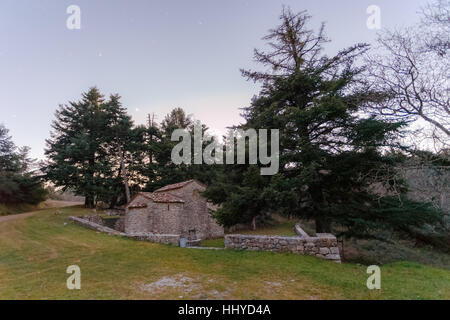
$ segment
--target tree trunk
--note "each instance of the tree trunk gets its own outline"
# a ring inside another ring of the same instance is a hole
[[[331,233],[331,224],[330,220],[327,216],[323,214],[323,208],[326,208],[328,205],[324,198],[322,189],[320,184],[315,184],[310,186],[310,191],[311,197],[314,203],[314,209],[318,214],[314,217],[316,228],[316,233]]]
[[[252,224],[251,222],[252,226],[252,230],[256,230],[256,217],[255,215],[252,219]]]
[[[123,175],[123,179],[125,187],[126,199],[127,203],[129,203],[131,199],[130,196],[130,192],[128,183],[127,174],[126,168],[124,164],[123,154],[120,145],[119,147],[120,161],[121,171]]]
[[[91,195],[89,194],[85,196],[85,207],[88,208],[94,208],[94,197]]]
[[[315,219],[316,229],[316,233],[331,233],[331,225],[329,221],[329,220],[324,217],[318,217],[316,218]]]
[[[89,161],[89,167],[87,172],[88,182],[88,186],[87,193],[85,196],[85,207],[88,208],[94,208],[95,204],[94,202],[95,198],[95,194],[92,190],[94,183],[94,172],[95,160],[95,156],[94,154],[90,156]]]
[[[118,201],[119,197],[117,193],[118,192],[114,192],[114,195],[111,200],[109,206],[110,208],[114,208],[116,205]],[[120,165],[117,174],[117,179],[119,180],[122,175],[121,171],[121,167]]]

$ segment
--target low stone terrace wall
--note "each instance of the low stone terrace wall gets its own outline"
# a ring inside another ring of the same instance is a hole
[[[307,234],[299,225],[295,225],[295,230],[298,235],[290,237],[284,236],[249,235],[237,234],[225,235],[225,248],[260,251],[289,252],[299,254],[310,255],[314,255],[321,258],[337,262],[341,262],[340,254],[337,244],[337,240],[334,235],[326,233],[319,233],[312,237]],[[115,230],[104,225],[100,216],[96,215],[90,215],[80,217],[72,216],[68,217],[69,220],[86,228],[109,234],[123,236],[131,239],[179,246],[180,242],[180,235],[168,234],[137,233],[129,234]],[[200,245],[200,241],[191,241],[186,245],[191,246]]]
[[[180,236],[180,235],[167,234],[163,234],[141,233],[134,233],[132,234],[124,234],[125,237],[130,238],[136,240],[146,241],[150,242],[168,244],[172,245],[179,246]]]
[[[127,234],[102,225],[102,218],[97,216],[83,216],[81,217],[71,216],[67,219],[73,222],[86,228],[109,234],[121,236],[136,240],[146,241],[158,243],[168,244],[172,245],[179,246],[180,237],[179,235],[165,234],[139,233]]]
[[[225,235],[225,248],[261,251],[288,252],[307,255],[314,255],[321,258],[338,262],[342,262],[337,244],[337,240],[334,235],[325,233],[320,233],[313,237],[310,236],[300,228],[297,224],[294,228],[299,235],[290,237],[284,236],[249,235],[236,234]]]
[[[69,215],[68,220],[72,221],[77,224],[89,229],[95,230],[101,232],[107,233],[109,234],[120,235],[125,234],[118,231],[108,227],[102,225],[102,220],[100,216],[93,215],[95,216],[84,216],[80,217],[74,216],[70,216]]]
[[[125,215],[125,209],[117,208],[110,208],[105,210],[105,214],[109,216],[121,216]]]

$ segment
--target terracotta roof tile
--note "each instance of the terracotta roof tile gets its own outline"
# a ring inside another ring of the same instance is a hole
[[[181,188],[190,183],[196,180],[191,179],[193,180],[190,180],[178,183],[165,186],[159,189],[155,190],[156,193],[167,191]]]
[[[184,200],[176,196],[166,193],[157,193],[143,192],[138,193],[141,194],[146,197],[158,203],[184,203]]]

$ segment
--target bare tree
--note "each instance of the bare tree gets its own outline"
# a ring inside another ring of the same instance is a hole
[[[442,148],[448,145],[450,136],[450,117],[449,96],[450,60],[447,53],[449,46],[448,35],[445,31],[449,24],[448,15],[450,4],[450,0],[439,0],[436,4],[430,5],[423,10],[423,20],[419,25],[412,27],[394,31],[385,31],[379,35],[377,53],[372,53],[367,56],[368,74],[366,79],[370,89],[380,93],[384,97],[379,104],[368,105],[370,109],[378,111],[382,116],[399,118],[409,122],[420,119],[432,129],[428,138],[432,138],[434,142],[439,141]],[[432,27],[430,21],[434,21]],[[433,37],[429,36],[433,31]]]
[[[426,49],[436,52],[438,55],[442,56],[448,55],[448,51],[450,50],[450,0],[438,0],[433,3],[431,3],[421,9],[422,19],[420,27],[424,32],[425,36],[424,38]]]

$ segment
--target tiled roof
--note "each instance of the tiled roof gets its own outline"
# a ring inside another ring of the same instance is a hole
[[[160,203],[184,203],[184,200],[176,196],[167,193],[167,191],[178,189],[183,187],[190,183],[195,181],[200,184],[201,183],[194,179],[193,179],[182,182],[165,186],[153,192],[154,193],[148,192],[140,192],[129,202],[132,202],[137,195],[141,195],[155,202]],[[130,204],[127,204],[123,206],[125,208]],[[137,206],[141,206],[138,203]],[[137,205],[133,205],[134,208]]]
[[[193,180],[190,180],[178,183],[165,186],[159,189],[155,190],[156,193],[172,190],[181,188],[190,183],[196,180],[191,179]]]
[[[146,197],[158,203],[184,203],[184,201],[180,198],[176,196],[166,193],[157,193],[143,192],[138,193],[141,194]]]

